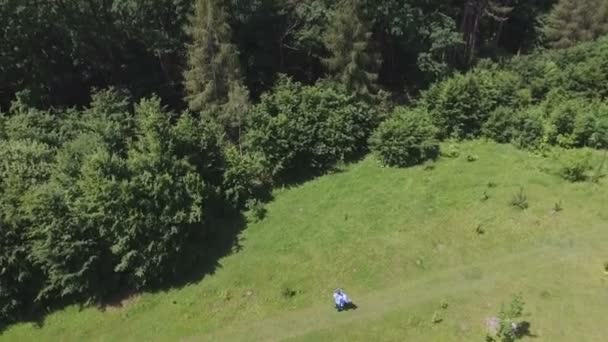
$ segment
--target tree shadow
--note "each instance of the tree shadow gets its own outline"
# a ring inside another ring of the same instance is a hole
[[[113,310],[118,310],[128,305],[134,297],[144,293],[159,293],[181,288],[187,285],[200,282],[207,276],[215,274],[221,267],[220,260],[229,255],[238,253],[243,250],[243,239],[241,235],[247,224],[245,216],[238,210],[225,207],[221,210],[217,210],[215,214],[199,225],[200,235],[191,240],[183,257],[174,262],[175,267],[171,277],[167,277],[162,281],[143,289],[138,290],[127,287],[118,287],[107,296],[96,302],[89,302],[80,298],[67,298],[44,303],[30,303],[26,312],[20,317],[11,322],[0,322],[0,334],[12,324],[31,323],[41,329],[44,325],[46,316],[72,305],[77,305],[82,310],[93,307],[102,311]]]

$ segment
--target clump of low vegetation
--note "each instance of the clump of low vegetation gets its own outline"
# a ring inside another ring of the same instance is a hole
[[[434,311],[433,315],[432,316],[431,321],[433,324],[437,324],[442,322],[443,320],[443,316],[440,311]]]
[[[558,213],[564,210],[563,206],[561,201],[554,203],[553,209],[552,209],[554,213]]]
[[[520,187],[518,192],[514,194],[511,200],[510,201],[510,205],[521,210],[525,210],[529,207],[528,198],[525,192],[523,187]]]
[[[457,144],[455,143],[449,143],[446,148],[441,151],[441,155],[444,157],[449,158],[458,158],[460,155],[460,150]]]
[[[588,173],[592,170],[591,153],[587,151],[568,151],[560,156],[560,167],[558,173],[562,178],[571,182],[579,182],[587,180],[589,177]]]
[[[281,294],[283,298],[288,299],[295,297],[297,295],[298,291],[288,286],[283,286],[282,291],[281,289]]]
[[[481,198],[481,201],[484,202],[490,199],[490,197],[487,191],[484,191]]]
[[[520,320],[523,314],[524,308],[524,303],[520,294],[513,297],[513,298],[509,306],[503,305],[499,313],[498,317],[489,318],[486,322],[489,331],[486,337],[486,342],[513,342],[527,335],[530,335],[529,328],[529,323]]]

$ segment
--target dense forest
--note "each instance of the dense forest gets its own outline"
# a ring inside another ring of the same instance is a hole
[[[439,156],[438,140],[484,137],[536,151],[546,146],[608,148],[608,41],[602,37],[608,30],[608,1],[602,0],[184,0],[0,0],[0,225],[0,322],[9,323],[32,316],[63,302],[96,303],[123,291],[153,288],[171,283],[202,263],[214,263],[220,238],[233,232],[225,227],[240,219],[243,209],[263,216],[263,204],[275,186],[294,183],[329,170],[338,163],[352,161],[371,150],[387,165],[410,166]]]

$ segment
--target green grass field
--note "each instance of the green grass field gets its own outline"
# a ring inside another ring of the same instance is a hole
[[[547,171],[555,167],[555,161],[507,146],[476,141],[459,145],[461,153],[458,158],[442,158],[432,168],[423,166],[407,169],[381,168],[373,157],[297,187],[276,192],[265,220],[248,226],[241,236],[242,250],[221,260],[221,269],[197,283],[162,293],[143,294],[129,299],[123,307],[106,310],[72,307],[49,315],[40,327],[29,322],[11,327],[0,336],[2,341],[205,341],[484,341],[484,319],[498,313],[501,304],[521,292],[526,303],[524,320],[529,321],[536,341],[608,341],[608,277],[602,267],[608,260],[608,181],[569,183]],[[331,295],[334,287],[343,287],[359,306],[358,310],[338,313],[333,309]],[[521,186],[528,197],[529,209],[520,211],[508,203]],[[553,207],[560,201],[564,211],[554,212]],[[442,322],[432,323],[433,315],[441,315]],[[479,156],[477,161],[467,162],[467,155]]]

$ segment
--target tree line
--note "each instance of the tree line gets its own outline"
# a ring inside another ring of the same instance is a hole
[[[606,147],[608,143],[605,97],[606,40],[570,47],[605,34],[605,1],[593,0],[571,12],[574,1],[463,0],[459,1],[373,0],[228,0],[60,1],[0,0],[0,95],[0,322],[11,323],[63,302],[96,303],[126,289],[135,290],[162,286],[217,258],[218,240],[230,232],[225,222],[240,219],[242,210],[258,208],[274,187],[324,173],[338,163],[352,161],[372,150],[387,165],[410,166],[440,155],[437,140],[484,136],[530,149],[545,145]],[[568,49],[533,54],[537,46]],[[509,60],[503,56],[523,55]]]
[[[191,67],[188,62],[192,44],[199,38],[206,20],[213,20],[212,29],[219,32],[217,43],[227,48],[223,53],[238,53],[238,65],[225,65],[228,69],[241,68],[241,80],[254,99],[271,88],[279,73],[286,74],[301,82],[310,84],[327,75],[333,63],[323,63],[337,46],[328,46],[327,41],[357,25],[366,31],[374,61],[369,61],[378,77],[378,84],[402,97],[412,96],[432,82],[456,70],[464,70],[481,58],[527,53],[542,45],[563,47],[605,32],[605,0],[566,1],[548,0],[458,0],[448,1],[392,0],[372,1],[288,0],[218,1],[204,0],[154,0],[100,1],[78,0],[45,1],[35,0],[1,0],[0,9],[0,109],[7,111],[16,92],[29,88],[39,106],[82,106],[88,104],[91,89],[112,86],[128,89],[136,99],[156,94],[172,108],[183,109],[183,90],[190,82],[183,77],[183,70]],[[212,19],[201,17],[206,6],[213,10]],[[362,19],[360,24],[353,23],[352,18]]]

